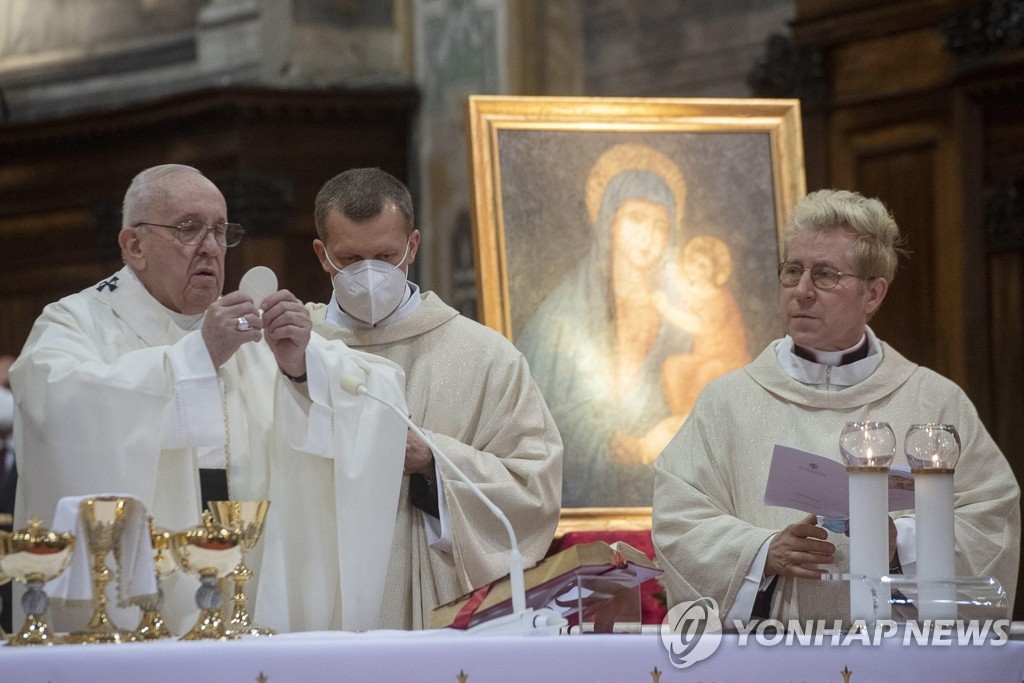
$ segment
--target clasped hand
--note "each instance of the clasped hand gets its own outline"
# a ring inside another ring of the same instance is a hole
[[[827,541],[828,531],[816,525],[816,515],[811,514],[797,523],[789,525],[776,534],[769,546],[764,571],[765,576],[774,576],[810,579],[818,579],[826,571],[819,566],[834,562],[835,545]]]
[[[261,302],[259,308],[247,294],[237,291],[222,296],[207,309],[202,329],[202,334],[214,366],[219,368],[245,343],[265,339],[275,357],[282,372],[293,377],[301,376],[306,372],[305,353],[311,334],[312,325],[310,313],[289,290],[280,290],[271,294]],[[248,329],[240,329],[239,322],[243,317],[248,324]]]
[[[411,429],[407,429],[407,440],[404,465],[404,474],[421,474],[433,479],[433,470],[434,458],[430,447]]]

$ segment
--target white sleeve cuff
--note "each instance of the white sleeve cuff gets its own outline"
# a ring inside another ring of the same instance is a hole
[[[443,487],[443,481],[440,470],[435,462],[435,478],[438,500],[439,519],[426,513],[422,513],[426,522],[426,529],[428,542],[431,547],[450,554],[452,550],[452,540],[450,515],[445,502]]]
[[[769,547],[776,534],[774,534],[767,538],[763,543],[751,564],[725,621],[725,626],[730,629],[736,620],[745,623],[750,620],[754,604],[758,593],[766,589],[775,577],[764,577],[764,571]]]
[[[306,349],[306,389],[309,399],[308,404],[299,390],[291,386],[284,393],[284,416],[291,447],[296,450],[325,457],[333,457],[334,449],[334,413],[329,383],[330,379],[324,360],[311,342]],[[282,373],[280,381],[291,383]]]
[[[201,332],[197,330],[189,333],[168,349],[167,356],[173,384],[173,397],[164,415],[164,427],[161,448],[167,449],[202,446],[215,446],[224,444],[225,434],[221,392],[217,375]]]

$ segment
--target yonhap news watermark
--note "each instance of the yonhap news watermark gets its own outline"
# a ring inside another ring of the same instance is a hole
[[[904,645],[928,645],[932,646],[971,645],[1001,646],[1009,640],[1010,620],[947,620],[898,622],[893,620],[881,620],[870,625],[863,621],[856,621],[848,627],[840,620],[829,622],[825,620],[784,622],[777,620],[767,620],[745,625],[738,621],[734,623],[738,636],[738,645],[743,646],[752,641],[761,646],[787,645],[836,646],[852,645],[877,646],[888,640],[897,640]]]
[[[785,621],[769,619],[750,622],[735,621],[731,624],[738,647],[753,646],[767,647],[780,646],[879,646],[887,642],[897,642],[906,646],[977,646],[996,647],[1004,645],[1010,638],[1010,619],[909,621],[881,620],[870,624],[859,620],[849,625],[841,620],[795,620]],[[694,601],[679,603],[669,610],[661,625],[660,634],[673,666],[684,669],[708,658],[719,648],[723,637],[723,624],[719,615],[717,603],[712,598],[701,598]]]

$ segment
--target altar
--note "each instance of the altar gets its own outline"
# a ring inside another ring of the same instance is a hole
[[[579,681],[629,683],[694,681],[721,683],[728,681],[799,681],[809,683],[857,683],[941,681],[974,681],[1018,683],[1024,680],[1024,641],[1014,639],[960,646],[955,638],[946,644],[905,645],[898,639],[884,639],[876,645],[857,643],[775,643],[726,634],[713,654],[683,670],[675,667],[658,633],[527,636],[473,636],[446,630],[412,632],[376,631],[363,633],[317,632],[217,641],[134,643],[115,645],[64,645],[49,647],[0,647],[0,680],[4,683],[66,683],[88,681],[111,683],[301,683],[334,683],[354,681],[468,683]]]

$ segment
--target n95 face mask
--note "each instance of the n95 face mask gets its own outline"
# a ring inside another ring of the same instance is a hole
[[[356,262],[343,269],[337,268],[325,251],[325,256],[329,264],[338,271],[333,279],[334,290],[339,304],[344,312],[355,318],[373,325],[387,317],[396,310],[401,303],[406,290],[407,276],[402,269],[384,261],[367,259]],[[405,252],[399,263],[404,262],[409,246],[408,241]]]

